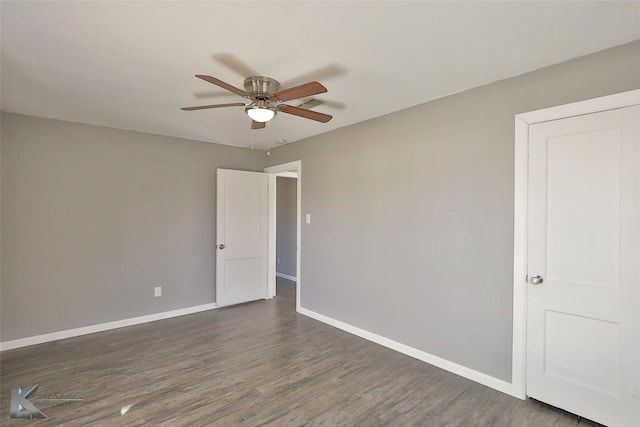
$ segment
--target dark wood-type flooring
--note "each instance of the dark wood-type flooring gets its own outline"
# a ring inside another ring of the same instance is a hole
[[[295,285],[279,279],[277,296],[274,300],[256,302],[3,352],[1,356],[1,424],[13,426],[416,426],[490,426],[537,427],[594,426],[598,425],[535,401],[522,401],[295,313]],[[34,383],[40,385],[35,397],[81,397],[84,401],[51,407],[40,407],[49,418],[45,420],[9,419],[11,388]],[[123,416],[121,408],[131,407]]]

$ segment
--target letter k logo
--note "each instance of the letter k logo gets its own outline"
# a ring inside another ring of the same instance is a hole
[[[25,418],[29,419],[38,418],[46,418],[48,417],[27,399],[36,392],[38,388],[38,384],[33,384],[22,388],[18,387],[12,389],[10,409],[10,418]]]

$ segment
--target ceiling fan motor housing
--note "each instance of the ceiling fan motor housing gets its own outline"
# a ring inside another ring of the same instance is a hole
[[[272,98],[274,93],[278,92],[280,86],[279,82],[271,78],[263,76],[249,76],[244,81],[244,85],[245,91],[252,95],[252,97],[259,98]]]

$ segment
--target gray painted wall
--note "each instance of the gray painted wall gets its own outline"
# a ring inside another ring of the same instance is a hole
[[[2,341],[9,340],[214,302],[215,260],[215,172],[218,167],[261,171],[265,157],[264,152],[113,129],[3,113],[1,158],[2,210]],[[154,298],[152,289],[162,285],[163,297]]]
[[[511,378],[512,315],[512,272],[514,165],[514,114],[640,88],[640,41],[636,42],[468,91],[274,149],[267,162],[272,165],[302,159],[302,214],[312,213],[312,223],[302,225],[301,305],[308,309],[392,339],[459,364],[509,382]]]
[[[277,224],[276,255],[280,262],[276,264],[276,271],[286,275],[296,277],[296,217],[297,209],[296,204],[297,194],[297,181],[295,178],[277,177],[277,211],[276,216]]]

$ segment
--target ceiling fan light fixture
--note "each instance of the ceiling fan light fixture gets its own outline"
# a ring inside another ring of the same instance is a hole
[[[245,110],[251,119],[257,122],[267,122],[271,120],[275,115],[275,111],[266,107],[261,107],[253,106],[255,107],[250,107]]]
[[[271,107],[266,99],[258,98],[245,110],[251,119],[257,122],[267,122],[273,118],[276,113],[275,108]]]

